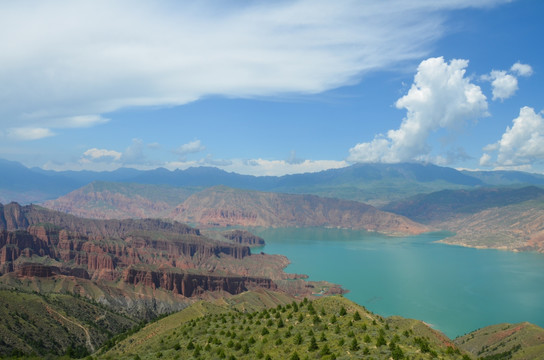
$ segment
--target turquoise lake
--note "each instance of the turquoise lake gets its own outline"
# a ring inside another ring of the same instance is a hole
[[[286,268],[287,272],[308,274],[311,280],[324,280],[339,284],[350,291],[346,297],[376,313],[385,316],[395,315],[422,320],[453,338],[488,325],[504,322],[514,323],[528,321],[544,327],[544,255],[533,253],[517,253],[494,250],[480,250],[436,243],[448,234],[436,232],[411,237],[393,238],[363,231],[316,228],[282,228],[278,229],[251,229],[266,240],[266,246],[262,249],[265,253],[286,255],[292,263]]]

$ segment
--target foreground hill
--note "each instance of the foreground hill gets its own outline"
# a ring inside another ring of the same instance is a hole
[[[38,294],[4,289],[0,289],[0,357],[10,355],[18,356],[33,353],[41,357],[64,354],[81,357],[93,352],[108,340],[112,335],[129,330],[137,325],[137,321],[129,317],[118,314],[105,307],[82,298],[67,294]]]
[[[160,358],[169,359],[183,358],[218,359],[226,358],[247,359],[292,359],[313,358],[332,359],[363,358],[398,359],[409,358],[430,359],[438,357],[444,359],[466,359],[468,355],[442,334],[430,328],[420,321],[394,317],[386,318],[370,313],[364,308],[342,297],[327,297],[312,301],[294,302],[259,311],[237,311],[227,304],[202,302],[148,326],[131,336],[116,343],[110,350],[104,349],[97,354],[99,358],[131,359],[137,354],[140,359]]]
[[[342,297],[326,297],[311,301],[294,302],[276,301],[277,305],[263,308],[259,294],[249,292],[232,298],[227,301],[199,302],[179,312],[147,326],[131,336],[118,338],[96,353],[98,358],[133,359],[137,354],[140,359],[162,358],[167,359],[318,359],[347,359],[358,358],[381,359],[527,359],[541,359],[544,348],[544,329],[528,323],[514,325],[504,324],[483,328],[453,341],[420,321],[394,316],[387,318],[371,313],[364,308]],[[241,309],[239,305],[249,301],[257,306]]]
[[[326,226],[369,230],[389,234],[418,234],[429,230],[428,228],[401,216],[381,211],[371,206],[359,202],[320,197],[313,195],[305,195],[270,193],[241,190],[220,186],[206,189],[189,197],[172,212],[169,217],[178,221],[217,226],[234,226],[295,227]]]
[[[542,359],[544,356],[544,328],[525,322],[518,324],[499,324],[486,327],[475,331],[459,338],[455,339],[455,343],[460,347],[481,359]]]

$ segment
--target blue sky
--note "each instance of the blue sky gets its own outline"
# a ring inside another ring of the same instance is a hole
[[[173,1],[98,1],[55,1],[3,2],[0,6],[0,38],[5,47],[0,55],[0,157],[51,170],[112,170],[119,167],[183,169],[192,166],[217,166],[228,171],[258,175],[278,175],[322,170],[362,162],[387,162],[420,161],[467,169],[517,169],[544,173],[544,61],[541,39],[544,34],[544,2],[537,0],[506,1],[502,0],[326,1],[235,2],[207,1],[189,5]]]

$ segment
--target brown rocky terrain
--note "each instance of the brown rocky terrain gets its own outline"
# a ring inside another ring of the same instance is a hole
[[[21,279],[26,279],[34,291],[40,291],[46,282],[52,279],[54,284],[63,284],[63,291],[73,291],[115,307],[123,308],[123,304],[127,302],[138,311],[149,311],[153,314],[158,312],[179,309],[179,304],[190,302],[189,298],[204,296],[210,292],[237,294],[249,289],[260,288],[292,292],[295,287],[299,295],[306,296],[319,292],[325,287],[335,293],[343,291],[333,284],[309,283],[302,280],[303,276],[284,274],[283,269],[289,262],[282,256],[261,254],[252,255],[249,247],[236,241],[257,243],[261,239],[246,232],[230,233],[235,241],[218,241],[202,235],[199,230],[177,222],[154,219],[130,220],[112,220],[84,219],[32,205],[24,206],[12,203],[4,206],[0,204],[0,276],[0,283],[21,286]],[[150,307],[148,295],[151,291],[154,305]],[[157,306],[157,301],[164,301],[163,305]],[[36,277],[44,280],[35,282]]]
[[[254,191],[239,190],[220,186],[206,189],[189,197],[172,212],[169,217],[178,221],[211,226],[253,226],[276,227],[304,227],[319,226],[361,229],[393,235],[417,234],[430,230],[425,226],[414,222],[405,217],[379,210],[371,206],[359,202],[329,198],[324,198],[313,195],[305,195],[270,193]]]
[[[513,205],[491,208],[472,214],[449,219],[436,224],[442,228],[455,232],[454,236],[441,240],[445,243],[480,248],[492,248],[515,251],[535,251],[544,253],[544,202],[536,200]]]
[[[183,188],[161,185],[126,183],[117,183],[96,181],[83,187],[73,191],[57,199],[44,202],[45,207],[85,218],[108,219],[151,218],[163,217],[169,213],[180,203],[197,190],[190,188]]]
[[[478,248],[491,248],[515,251],[533,251],[544,252],[544,189],[534,186],[529,186],[520,188],[484,188],[473,190],[445,190],[429,194],[423,194],[401,201],[390,204],[384,208],[390,211],[407,216],[413,219],[437,228],[454,232],[455,235],[440,241],[445,243]]]

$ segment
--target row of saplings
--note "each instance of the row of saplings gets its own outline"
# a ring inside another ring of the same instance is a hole
[[[380,325],[374,320],[368,325],[363,321],[360,313],[356,311],[349,315],[343,305],[337,313],[328,316],[323,306],[318,312],[311,301],[305,299],[300,303],[293,303],[252,313],[233,312],[210,315],[190,321],[182,326],[178,331],[181,338],[176,341],[173,347],[177,354],[173,358],[187,357],[190,353],[195,358],[209,358],[234,359],[238,357],[264,359],[292,359],[311,358],[335,359],[341,354],[362,356],[377,353],[397,360],[406,358],[399,344],[402,336],[407,339],[414,334],[409,329],[400,335],[390,331],[388,324]],[[425,338],[413,337],[412,344],[423,353],[428,353],[433,357],[438,356]],[[157,352],[154,356],[161,358],[166,347]],[[380,323],[384,323],[383,318],[377,317]]]

